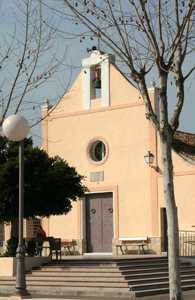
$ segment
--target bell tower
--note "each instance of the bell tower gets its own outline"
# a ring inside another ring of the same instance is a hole
[[[98,100],[101,101],[101,106],[110,106],[110,63],[114,63],[115,59],[113,55],[104,53],[94,47],[93,48],[90,57],[83,59],[82,63],[83,71],[83,109],[90,109],[92,105],[94,100]]]

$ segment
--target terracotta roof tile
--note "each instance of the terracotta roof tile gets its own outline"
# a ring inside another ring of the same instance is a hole
[[[186,132],[178,131],[176,131],[174,135],[173,145],[173,149],[179,154],[194,161],[195,161],[195,134]]]

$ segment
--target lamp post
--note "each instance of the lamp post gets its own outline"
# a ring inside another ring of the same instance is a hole
[[[23,182],[24,172],[24,145],[23,140],[27,135],[30,129],[27,121],[24,117],[17,115],[12,115],[4,120],[2,127],[3,133],[8,139],[8,140],[15,141],[19,142],[19,202],[18,225],[18,246],[16,252],[16,288],[18,295],[22,295],[26,294],[25,265],[25,248],[23,238],[23,227],[24,205],[23,197],[24,191],[24,186]]]

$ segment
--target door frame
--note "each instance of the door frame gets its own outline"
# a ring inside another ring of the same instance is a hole
[[[168,250],[168,242],[167,225],[167,220],[166,211],[166,207],[160,207],[160,218],[161,228],[160,226],[161,230],[161,252],[167,252]]]
[[[118,230],[118,204],[117,198],[118,200],[117,193],[117,189],[112,189],[104,189],[96,191],[96,190],[89,192],[86,193],[86,195],[95,194],[105,194],[110,193],[112,194],[113,208],[113,238],[111,239],[115,239],[117,236],[118,231],[117,229],[116,231],[116,226]],[[81,209],[80,213],[81,219],[80,217],[81,223],[80,221],[81,235],[81,239],[85,241],[85,245],[86,243],[86,219],[86,199],[84,196],[81,201]],[[85,251],[84,250],[84,255],[95,255],[99,254],[102,255],[109,254],[113,254],[111,253],[106,253],[100,252],[102,253],[89,253]]]

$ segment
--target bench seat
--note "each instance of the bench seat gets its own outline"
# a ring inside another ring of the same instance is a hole
[[[138,254],[144,254],[146,253],[145,248],[146,246],[148,249],[148,245],[150,241],[148,237],[121,237],[116,245],[117,251],[117,255],[118,253],[118,247],[120,250],[122,255],[127,254],[128,252],[129,247],[132,247],[137,248],[138,252]]]
[[[77,244],[76,240],[62,240],[62,248],[64,251],[62,252],[66,255],[76,255],[77,253],[76,248]]]

